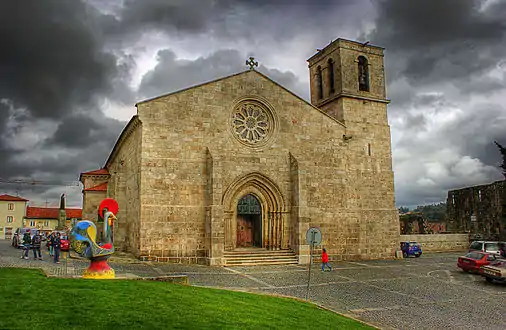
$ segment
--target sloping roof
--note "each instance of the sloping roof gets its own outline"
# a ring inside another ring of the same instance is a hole
[[[312,104],[293,92],[277,82],[264,74],[256,70],[251,70],[249,69],[244,71],[234,74],[213,80],[199,84],[188,87],[183,89],[172,92],[148,99],[137,102],[136,105],[161,98],[195,88],[205,85],[213,83],[233,77],[253,72],[259,75],[269,81],[273,83],[282,89],[291,94],[295,97],[300,100],[307,105],[344,127],[346,127],[346,125],[342,123],[335,118],[327,114],[317,107]]]
[[[81,173],[81,175],[109,175],[109,171],[107,169],[103,168],[102,169],[94,170],[86,172]]]
[[[195,88],[220,81],[236,76],[247,74],[251,72],[257,74],[267,80],[289,93],[307,105],[343,127],[346,128],[346,125],[341,122],[340,121],[324,112],[320,109],[272,79],[256,70],[251,70],[249,69],[244,71],[206,82],[188,87],[183,89],[140,101],[135,104],[136,108],[140,104],[158,99],[164,97],[186,91]],[[108,167],[117,153],[122,140],[126,136],[130,130],[134,129],[141,122],[137,115],[134,115],[122,131],[106,161],[104,168]]]
[[[26,212],[25,218],[34,219],[59,219],[59,208],[32,207],[28,206]],[[71,209],[69,208],[65,210],[67,218],[75,218],[82,219],[82,209]]]
[[[107,182],[96,186],[84,189],[84,191],[107,191],[108,184]]]
[[[96,175],[94,176],[108,175],[110,174],[108,170],[105,168],[101,168],[103,169],[94,170],[86,172],[84,172],[80,173],[79,180],[81,183],[83,175]]]
[[[14,201],[25,202],[29,200],[22,198],[5,194],[4,195],[0,195],[0,201]]]

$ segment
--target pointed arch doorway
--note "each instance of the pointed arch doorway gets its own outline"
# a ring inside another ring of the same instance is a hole
[[[288,249],[289,245],[290,229],[287,223],[287,218],[288,214],[283,196],[279,188],[274,182],[264,175],[257,172],[253,172],[240,177],[235,180],[228,186],[223,195],[222,200],[224,208],[224,251],[231,251],[243,245],[243,243],[237,243],[238,233],[238,206],[244,197],[251,195],[256,199],[255,205],[260,206],[260,214],[254,214],[258,217],[260,224],[253,228],[253,224],[251,230],[251,240],[256,246],[255,233],[260,242],[257,247],[270,250]]]
[[[238,201],[237,208],[237,233],[236,246],[237,248],[248,247],[262,247],[262,210],[260,202],[257,197],[252,194],[247,194]]]

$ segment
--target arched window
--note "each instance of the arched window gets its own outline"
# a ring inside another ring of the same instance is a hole
[[[364,57],[359,55],[358,60],[358,72],[359,90],[362,91],[369,91],[369,79],[368,60]]]
[[[317,68],[316,81],[317,79],[317,99],[322,99],[323,97],[323,90],[322,75],[321,68],[319,65]]]
[[[328,62],[328,74],[329,84],[330,94],[333,94],[335,90],[334,71],[334,63],[332,59],[329,59]]]

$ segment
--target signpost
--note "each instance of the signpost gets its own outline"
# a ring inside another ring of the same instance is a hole
[[[320,245],[322,240],[322,236],[321,232],[318,228],[312,227],[307,230],[306,235],[306,241],[310,246],[310,258],[308,274],[308,280],[306,296],[306,300],[309,300],[309,296],[310,282],[311,273],[312,261],[313,249],[315,245]]]

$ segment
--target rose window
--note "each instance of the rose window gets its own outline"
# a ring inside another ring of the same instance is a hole
[[[233,114],[232,127],[233,125],[233,131],[239,140],[251,144],[256,144],[265,139],[272,129],[272,122],[266,110],[261,105],[254,103],[245,103],[236,108]]]

